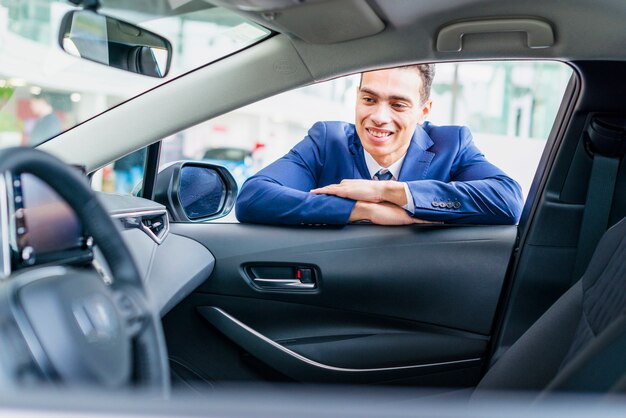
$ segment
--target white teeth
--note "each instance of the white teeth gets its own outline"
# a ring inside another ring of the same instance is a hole
[[[384,132],[374,131],[370,129],[368,129],[368,132],[373,136],[378,137],[376,138],[381,138],[389,136],[392,133],[388,132]]]

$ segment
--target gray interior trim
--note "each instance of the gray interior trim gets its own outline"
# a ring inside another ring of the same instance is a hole
[[[139,197],[106,193],[98,193],[98,198],[113,218],[141,221],[143,217],[147,217],[163,215],[167,224],[158,237],[140,222],[135,225],[131,223],[123,223],[126,227],[121,233],[133,257],[143,279],[150,297],[162,316],[166,314],[169,310],[192,292],[211,275],[216,260],[207,248],[192,239],[169,233],[169,223],[166,210],[163,205]],[[101,265],[102,259],[96,248],[96,258]],[[104,264],[102,268],[110,274]]]
[[[101,192],[96,192],[99,201],[105,208],[110,215],[114,217],[120,217],[117,215],[125,215],[135,213],[142,213],[156,211],[166,211],[165,206],[150,200],[135,196]]]
[[[343,0],[339,2],[326,2],[319,4],[308,2],[300,6],[279,12],[270,12],[262,13],[266,25],[284,32],[288,32],[309,43],[327,44],[347,41],[373,35],[383,30],[386,26],[367,3],[360,0]],[[343,30],[336,30],[339,26]]]
[[[160,315],[163,316],[184,298],[190,294],[209,277],[215,264],[215,259],[208,249],[192,239],[169,233],[159,246],[139,229],[128,229],[123,231],[122,235],[132,255],[145,282],[147,291]]]
[[[211,275],[215,263],[215,259],[208,249],[197,242],[191,239],[173,234],[168,234],[167,238],[156,249],[146,279],[146,286],[148,291],[153,298],[162,317],[183,299],[190,294]]]
[[[152,240],[142,231],[137,228],[130,228],[122,231],[122,236],[126,244],[128,249],[133,257],[142,277],[146,281],[155,252],[158,245]],[[104,263],[103,258],[95,258],[102,263]],[[95,255],[99,255],[98,251]]]

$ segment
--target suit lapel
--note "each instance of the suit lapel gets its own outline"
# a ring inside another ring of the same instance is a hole
[[[398,178],[399,181],[408,181],[421,180],[425,179],[428,169],[435,154],[426,150],[434,144],[430,137],[421,126],[418,125],[412,138]],[[362,145],[355,130],[349,139],[349,149],[353,159],[354,165],[354,178],[370,179],[369,171],[366,164]]]
[[[354,177],[352,178],[359,179],[357,178],[366,179],[371,179],[365,160],[363,148],[359,138],[355,130],[352,135],[349,139],[349,149],[353,159],[354,169]]]
[[[421,180],[425,179],[428,169],[435,154],[426,150],[434,144],[430,137],[420,125],[416,129],[410,144],[399,175],[398,181],[408,181]]]

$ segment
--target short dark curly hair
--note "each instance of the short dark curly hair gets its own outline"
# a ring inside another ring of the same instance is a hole
[[[435,74],[435,64],[412,64],[410,65],[395,67],[396,68],[417,71],[420,75],[422,82],[422,86],[419,93],[423,104],[429,99],[431,91],[432,84]],[[360,88],[361,83],[360,81],[359,86]],[[361,78],[362,81],[362,75]]]
[[[420,93],[421,98],[423,103],[429,99],[431,91],[432,84],[435,74],[435,64],[416,64],[412,65],[404,66],[397,68],[413,70],[417,70],[420,74],[422,81],[422,87]]]

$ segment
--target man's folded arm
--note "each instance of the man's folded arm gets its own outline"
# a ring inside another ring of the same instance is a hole
[[[318,178],[325,162],[324,139],[326,135],[326,124],[316,123],[309,131],[307,137],[299,143],[286,155],[264,168],[245,182],[238,197],[236,205],[236,216],[240,222],[275,224],[347,224],[355,201],[334,196],[310,194],[310,190],[318,187]]]
[[[454,181],[449,183],[433,180],[427,180],[408,182],[415,206],[413,216],[431,220],[459,223],[488,224],[516,224],[519,218],[523,204],[523,200],[520,187],[515,181],[506,176],[498,176],[498,177],[466,181]]]
[[[342,198],[336,196],[311,194],[307,191],[299,190],[281,185],[274,179],[262,175],[258,175],[251,178],[245,183],[237,200],[236,209],[236,216],[240,222],[275,224],[347,224],[351,213],[356,201]]]
[[[518,222],[523,205],[523,198],[521,188],[517,182],[508,176],[497,167],[490,163],[475,145],[470,131],[465,127],[461,127],[458,138],[460,151],[453,164],[450,182],[431,180],[407,182],[416,208],[413,213],[415,217],[441,221],[449,221],[457,223],[492,224],[514,224]]]

